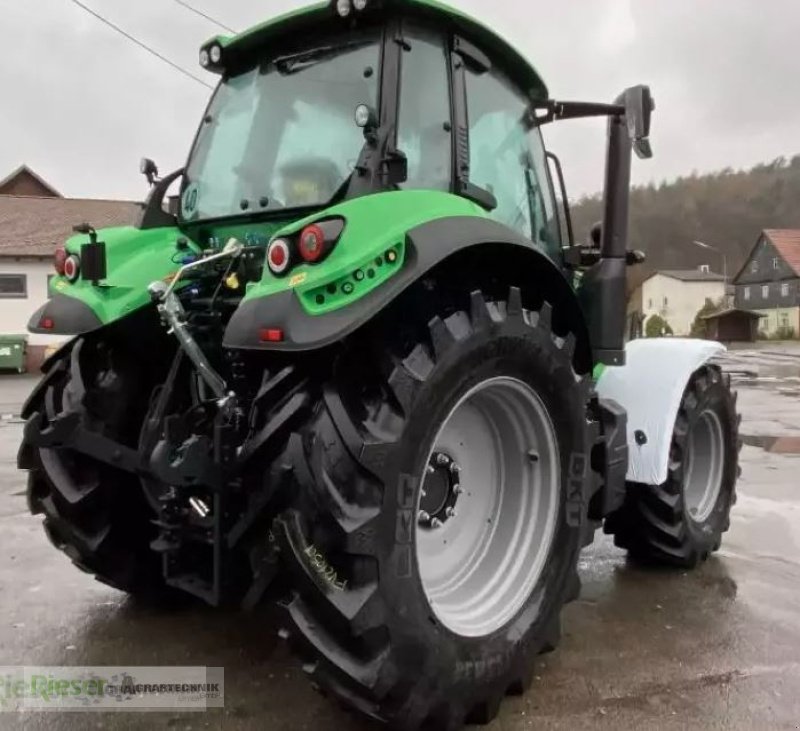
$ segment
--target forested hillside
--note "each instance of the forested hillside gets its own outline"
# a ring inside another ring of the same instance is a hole
[[[800,154],[788,160],[783,158],[742,171],[725,170],[703,175],[694,174],[661,184],[633,188],[631,194],[630,217],[630,246],[647,252],[647,262],[633,278],[639,280],[643,273],[658,269],[692,268],[704,263],[710,263],[712,270],[722,272],[721,256],[691,244],[693,240],[700,240],[726,251],[728,259],[729,277],[733,277],[743,263],[761,230],[767,228],[800,228]],[[601,219],[601,200],[598,194],[573,203],[572,212],[577,240],[584,241],[591,224]]]

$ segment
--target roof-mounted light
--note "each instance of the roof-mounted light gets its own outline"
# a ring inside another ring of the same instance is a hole
[[[343,18],[347,17],[351,14],[352,8],[351,0],[336,0],[336,11],[339,16]]]
[[[224,47],[225,38],[215,37],[204,44],[199,53],[199,57],[200,65],[205,69],[212,72],[220,74],[224,72],[224,56],[226,55]]]
[[[362,12],[367,6],[369,0],[353,0],[353,5],[356,11]]]

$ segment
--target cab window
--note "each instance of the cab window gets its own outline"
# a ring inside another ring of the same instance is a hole
[[[447,59],[443,38],[435,33],[406,26],[403,32],[405,48],[402,58],[402,77],[398,115],[398,148],[406,155],[408,163],[408,178],[400,187],[408,189],[433,189],[447,191],[451,188],[451,160],[450,103]]]
[[[466,74],[467,99],[470,136],[470,182],[491,192],[497,198],[497,208],[491,213],[492,217],[530,238],[553,256],[558,253],[561,245],[555,203],[547,167],[544,147],[540,131],[527,123],[529,102],[497,71],[479,73],[468,68]]]

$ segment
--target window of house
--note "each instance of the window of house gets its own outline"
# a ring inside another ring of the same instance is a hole
[[[773,269],[777,270],[778,268],[779,270],[779,258],[777,257],[773,257]]]
[[[652,309],[653,307],[653,300],[654,299],[650,298],[648,300],[648,308]]]
[[[703,264],[699,266],[699,271],[704,273],[708,273],[710,272],[710,268],[708,264]]]
[[[0,298],[21,298],[23,299],[27,297],[27,276],[24,274],[0,274]]]
[[[766,299],[767,298],[769,297],[769,285],[763,285],[761,289],[762,289],[762,298]]]
[[[780,318],[780,327],[783,328],[788,328],[789,326],[789,318],[787,313],[780,313],[779,320]]]
[[[747,286],[743,288],[743,297],[745,300],[749,300],[751,295],[750,288],[751,287]]]
[[[664,307],[666,307],[668,304],[668,297],[664,295],[663,302]]]
[[[753,261],[751,264],[751,271],[753,272],[757,272],[758,270],[758,263],[757,261]]]
[[[447,58],[442,38],[434,34],[408,27],[403,33],[408,45],[402,61],[402,83],[400,95],[398,126],[398,147],[406,155],[408,162],[408,179],[399,187],[413,189],[450,190],[451,172],[450,98],[448,92],[448,81]]]
[[[789,294],[789,284],[787,283],[782,283],[781,286],[781,296],[786,298]]]

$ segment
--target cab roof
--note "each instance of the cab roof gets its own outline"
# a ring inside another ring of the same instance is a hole
[[[527,59],[510,44],[487,27],[459,10],[436,0],[371,0],[363,14],[365,18],[380,12],[398,12],[402,16],[429,20],[437,27],[445,28],[460,35],[479,46],[500,69],[534,99],[544,99],[549,96],[545,83]],[[350,19],[339,19],[331,2],[319,2],[287,13],[254,26],[234,36],[219,36],[213,39],[227,49],[244,53],[261,46],[272,39],[307,30],[331,29],[331,22],[349,23]]]

